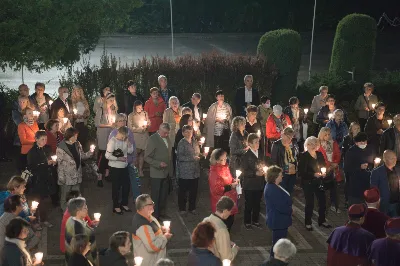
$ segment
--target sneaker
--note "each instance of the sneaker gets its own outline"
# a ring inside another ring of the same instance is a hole
[[[103,187],[104,185],[103,186],[103,181],[102,180],[98,180],[97,183],[98,188],[99,187]]]
[[[252,230],[253,229],[251,224],[246,224],[244,225],[246,229],[247,230]]]
[[[253,226],[259,229],[263,229],[262,228],[261,224],[257,222],[258,223],[252,223],[252,227]]]

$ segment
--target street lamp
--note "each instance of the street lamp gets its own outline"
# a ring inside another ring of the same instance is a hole
[[[171,24],[170,22],[171,26],[171,45],[172,53],[172,57],[174,57],[174,40],[173,23],[173,11],[172,0],[170,0],[170,12]]]
[[[313,48],[314,34],[315,24],[316,12],[317,0],[315,0],[314,3],[313,21],[312,31],[311,42],[310,58],[309,63],[309,81],[311,78],[311,72],[312,62]]]

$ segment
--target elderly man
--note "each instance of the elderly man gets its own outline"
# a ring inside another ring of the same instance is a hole
[[[153,202],[149,194],[142,194],[135,200],[135,205],[137,212],[133,217],[132,226],[132,234],[134,255],[137,256],[143,257],[142,266],[153,266],[161,258],[166,257],[166,246],[171,236],[169,228],[162,227],[156,218],[152,215],[155,210],[156,203]]]
[[[375,266],[391,266],[400,265],[400,218],[391,218],[386,222],[385,226],[386,238],[377,239],[373,241],[368,251],[368,258],[371,263]]]
[[[154,216],[158,219],[162,218],[165,219],[169,219],[165,212],[168,193],[170,184],[169,183],[170,179],[172,176],[173,171],[171,154],[172,146],[168,137],[170,131],[170,127],[168,123],[162,123],[159,127],[158,132],[152,135],[148,140],[145,152],[144,159],[150,166],[151,190],[152,199],[155,201]]]
[[[33,104],[30,106],[40,113],[38,117],[38,121],[39,129],[44,130],[45,130],[45,124],[49,119],[49,110],[51,106],[49,102],[52,100],[50,96],[48,94],[44,93],[45,89],[45,84],[38,81],[35,85],[35,93],[32,94],[29,98],[31,103]]]
[[[252,87],[253,83],[253,76],[251,75],[246,75],[244,78],[244,82],[245,86],[241,88],[237,89],[235,99],[236,111],[236,115],[239,116],[246,116],[246,109],[249,105],[253,105],[258,106],[260,103],[260,99],[258,90]]]
[[[201,94],[199,93],[194,93],[191,98],[191,101],[188,102],[182,105],[182,107],[188,107],[192,110],[193,118],[197,121],[202,121],[203,115],[203,110],[201,105],[200,104],[201,98]],[[200,129],[202,129],[201,127]]]
[[[318,135],[319,129],[319,124],[317,121],[317,117],[318,113],[321,108],[321,107],[326,105],[326,99],[328,95],[328,87],[326,86],[321,86],[319,89],[319,94],[315,96],[314,97],[311,105],[310,112],[313,113],[313,122],[316,129],[316,130],[314,133],[314,135]]]
[[[364,222],[365,216],[367,209],[364,204],[355,204],[350,207],[348,211],[349,222],[345,225],[337,228],[332,232],[327,241],[328,245],[327,266],[334,266],[357,265],[366,266],[370,265],[367,258],[367,249],[375,239],[375,235],[360,227]]]
[[[394,116],[393,121],[394,127],[391,127],[384,131],[381,137],[380,142],[380,154],[381,154],[386,150],[391,150],[395,152],[397,157],[397,161],[400,161],[400,114],[398,114]]]
[[[279,240],[278,240],[274,247],[273,246],[274,257],[271,257],[269,261],[267,261],[260,265],[261,266],[284,266],[289,265],[288,261],[296,254],[297,250],[295,246],[289,239],[283,238]]]
[[[386,214],[391,217],[395,217],[399,215],[400,199],[399,175],[395,168],[397,159],[395,152],[391,150],[385,150],[383,154],[383,158],[384,164],[374,169],[371,174],[371,186],[374,186],[378,188],[380,192],[380,210]]]
[[[366,203],[368,207],[364,222],[361,227],[374,234],[377,239],[380,238],[386,237],[386,232],[385,234],[384,227],[386,222],[389,218],[387,215],[379,211],[380,199],[380,195],[379,191],[376,187],[372,187],[372,188],[364,192],[364,196]]]
[[[68,117],[70,120],[72,117],[72,102],[68,99],[69,95],[67,87],[59,87],[58,91],[59,95],[59,97],[55,100],[51,106],[51,116],[50,114],[51,119],[57,119],[58,117],[58,111],[62,108],[64,108],[65,117]]]
[[[205,218],[202,222],[208,222],[212,223],[216,230],[215,233],[215,243],[212,248],[213,254],[222,260],[220,261],[227,259],[233,261],[239,251],[239,247],[235,244],[231,245],[230,235],[227,227],[224,221],[231,215],[231,212],[235,204],[232,199],[226,196],[222,196],[216,205],[216,212]]]
[[[161,74],[158,78],[159,88],[159,92],[164,101],[168,106],[169,102],[169,98],[172,96],[176,96],[179,98],[176,94],[175,90],[171,89],[172,88],[167,88],[167,80],[166,76],[162,75]]]

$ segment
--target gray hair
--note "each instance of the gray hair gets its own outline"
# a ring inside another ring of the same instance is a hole
[[[344,114],[343,110],[339,109],[337,109],[333,112],[333,116],[335,119],[336,115],[339,115],[340,114],[343,118]]]
[[[199,93],[193,93],[192,97],[195,97],[201,100],[201,94]]]
[[[253,78],[253,76],[251,75],[245,75],[244,77],[244,81],[246,81],[246,78],[250,77]]]
[[[277,241],[273,248],[273,251],[277,257],[279,257],[287,261],[288,260],[296,254],[297,250],[295,246],[289,239],[283,238]]]
[[[122,113],[118,113],[116,116],[116,121],[121,120],[127,121],[127,117],[126,114]]]
[[[135,205],[136,210],[139,211],[141,210],[145,207],[147,200],[148,199],[152,197],[148,194],[142,194],[140,195],[136,198]]]
[[[169,123],[161,123],[159,127],[160,131],[162,129],[169,131],[170,131],[171,127],[170,127]]]
[[[156,266],[173,266],[175,265],[173,261],[167,258],[162,258],[158,260],[156,264]]]
[[[323,90],[327,90],[328,92],[328,86],[322,85],[324,86],[320,86],[319,90],[320,94]]]
[[[179,106],[179,102],[180,103],[178,98],[175,96],[171,96],[168,101],[169,106],[170,106],[172,101],[176,100]]]
[[[304,143],[304,150],[307,151],[307,145],[315,145],[315,146],[319,145],[319,140],[318,138],[314,136],[311,136],[307,138]]]
[[[232,132],[236,132],[238,129],[240,124],[244,124],[245,126],[246,122],[246,119],[244,117],[240,116],[237,116],[233,118],[231,125],[231,130]]]
[[[166,81],[167,79],[165,75],[159,75],[158,78],[158,82],[160,82],[160,80],[164,78]]]
[[[71,216],[75,217],[76,216],[78,211],[82,209],[86,203],[86,199],[82,197],[78,197],[76,198],[72,198],[68,203],[68,212],[69,212]]]

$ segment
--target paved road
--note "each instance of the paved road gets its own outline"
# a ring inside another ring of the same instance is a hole
[[[168,201],[168,213],[172,218],[172,231],[174,236],[168,245],[168,256],[175,261],[177,265],[186,265],[188,252],[190,245],[190,235],[197,223],[210,214],[209,191],[207,177],[207,170],[203,170],[200,182],[198,201],[198,215],[180,216],[178,212],[176,192],[170,195]],[[306,231],[304,227],[304,207],[302,190],[295,190],[293,225],[289,231],[289,238],[297,245],[298,253],[290,265],[326,265],[326,240],[330,233],[330,230],[317,227],[316,222],[317,213],[315,213],[313,220],[315,228],[313,232]],[[129,230],[133,213],[126,213],[122,216],[112,214],[111,183],[105,183],[105,188],[98,188],[93,178],[85,176],[83,184],[83,195],[87,198],[90,216],[97,212],[102,212],[101,223],[96,232],[96,238],[99,247],[107,247],[109,236],[114,232],[120,230]],[[266,228],[247,231],[243,225],[243,216],[241,211],[237,216],[232,231],[232,240],[241,248],[238,256],[233,265],[253,266],[258,265],[268,257],[271,240],[271,232]],[[53,209],[50,215],[50,221],[56,226],[43,232],[42,241],[40,248],[46,255],[46,265],[63,265],[63,257],[59,250],[59,236],[62,213],[60,209]],[[328,219],[331,224],[337,226],[341,225],[346,221],[345,212],[338,214],[329,211]],[[4,184],[11,174],[9,169],[13,169],[13,164],[0,164],[0,182]],[[143,179],[142,193],[149,193],[149,186],[148,171]],[[263,203],[261,223],[265,224],[265,208]],[[244,201],[240,198],[239,205],[243,212]],[[133,202],[131,198],[129,205],[134,208]]]

